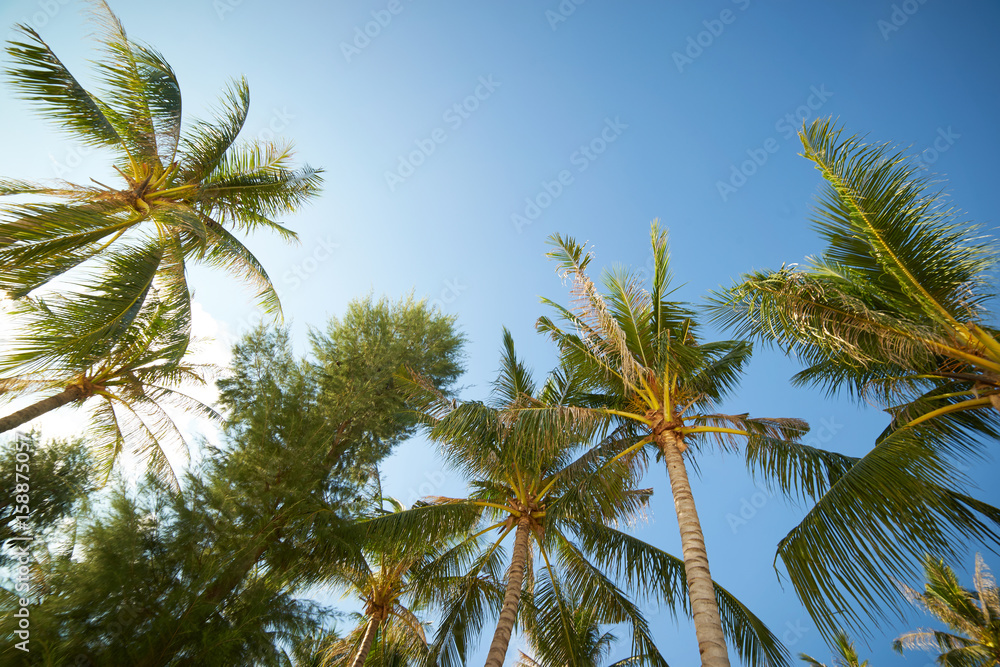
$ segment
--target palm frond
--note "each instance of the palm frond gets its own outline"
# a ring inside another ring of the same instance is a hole
[[[952,558],[968,540],[999,541],[1000,511],[956,491],[963,479],[960,473],[936,453],[921,430],[907,428],[881,440],[874,449],[849,468],[819,499],[800,524],[779,543],[778,553],[802,601],[824,635],[830,636],[840,627],[850,626],[862,631],[871,631],[871,620],[877,625],[888,617],[885,608],[901,614],[901,596],[891,582],[910,578],[924,552]],[[836,469],[827,465],[827,475]]]
[[[44,114],[58,121],[61,129],[87,145],[101,147],[113,147],[121,144],[121,138],[102,110],[102,104],[83,88],[32,27],[20,24],[17,29],[29,40],[24,42],[11,42],[6,51],[16,65],[7,70],[13,85],[22,96],[37,105]]]

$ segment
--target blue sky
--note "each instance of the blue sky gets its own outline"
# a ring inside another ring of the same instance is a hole
[[[540,294],[566,304],[568,292],[544,257],[546,237],[557,231],[594,244],[597,266],[646,265],[650,221],[657,217],[669,229],[678,296],[694,302],[748,270],[799,261],[823,248],[807,221],[820,176],[799,154],[796,130],[804,117],[837,116],[850,132],[910,146],[942,179],[955,204],[995,233],[997,126],[1000,7],[996,3],[934,0],[778,2],[716,0],[696,3],[565,1],[463,3],[450,0],[380,0],[330,3],[250,0],[176,0],[170,4],[120,0],[111,4],[133,37],[158,47],[178,72],[188,118],[205,113],[231,76],[246,75],[254,98],[246,136],[294,139],[300,160],[325,170],[326,186],[321,200],[287,220],[302,242],[290,247],[262,235],[247,241],[274,278],[297,340],[367,292],[398,297],[412,291],[454,314],[469,339],[464,396],[482,399],[497,366],[501,327],[508,326],[527,362],[542,374],[554,364],[553,346],[534,332]],[[800,651],[825,659],[830,655],[787,585],[783,588],[772,566],[775,545],[804,511],[760,493],[736,456],[705,457],[695,490],[715,576]],[[725,408],[758,415],[803,417],[812,423],[817,444],[850,454],[865,452],[886,421],[880,413],[787,385],[796,363],[760,350],[738,395]],[[108,172],[101,155],[71,144],[5,89],[0,98],[0,175],[85,181]],[[6,0],[0,8],[0,27],[29,22],[84,81],[91,33],[77,0]],[[404,445],[385,467],[387,489],[405,501],[424,493],[460,493],[462,486],[420,440]],[[196,299],[231,336],[258,318],[246,292],[220,274],[195,268]],[[643,537],[677,553],[679,543],[665,473],[654,469],[647,482],[657,490]],[[693,664],[698,654],[691,629],[662,613],[653,617],[662,651],[674,665]],[[930,655],[898,656],[889,651],[889,638],[925,620],[915,615],[861,651],[880,665],[926,664]],[[989,501],[1000,503],[993,462],[971,472]]]

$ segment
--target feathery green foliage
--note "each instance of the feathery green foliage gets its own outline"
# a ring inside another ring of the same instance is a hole
[[[514,556],[503,547],[507,536],[524,529],[530,544],[520,599],[537,594],[539,585],[551,585],[557,602],[563,586],[607,623],[626,623],[632,631],[633,652],[645,664],[664,664],[642,612],[625,590],[642,597],[665,601],[674,612],[688,611],[683,562],[614,527],[632,521],[642,513],[650,491],[634,489],[642,468],[622,459],[639,439],[619,431],[608,435],[596,446],[589,444],[601,430],[601,420],[576,419],[577,405],[587,403],[590,386],[561,368],[537,386],[527,368],[516,356],[510,334],[505,332],[500,370],[490,402],[455,402],[437,393],[417,376],[413,377],[413,396],[446,460],[469,480],[473,491],[466,499],[434,498],[416,509],[369,522],[373,538],[391,542],[423,536],[431,540],[458,533],[459,542],[421,573],[421,580],[428,584],[427,601],[443,608],[443,617],[432,644],[434,655],[450,664],[460,663],[472,640],[504,603],[509,574],[504,569]],[[719,587],[718,595],[728,611],[727,628],[736,643],[761,664],[786,664],[778,642],[746,608]],[[566,633],[564,646],[573,646],[567,606],[551,612],[560,617],[560,626],[549,630]],[[516,619],[525,611],[519,604]]]
[[[904,634],[894,641],[894,648],[901,653],[906,649],[934,650],[940,654],[936,661],[943,667],[993,667],[1000,664],[1000,590],[981,556],[977,554],[973,591],[961,587],[954,571],[941,560],[928,556],[924,559],[925,589],[923,594],[905,586],[906,595],[912,602],[944,623],[952,632],[921,630]]]
[[[89,304],[57,295],[47,298],[26,298],[18,304],[14,320],[16,328],[5,359],[0,360],[0,400],[9,401],[24,397],[72,390],[75,402],[89,402],[92,407],[89,443],[98,464],[97,472],[105,479],[123,452],[130,451],[149,464],[154,473],[176,486],[176,478],[163,447],[172,442],[186,448],[184,439],[165,408],[179,408],[214,421],[221,419],[215,410],[186,394],[184,385],[202,385],[213,367],[190,363],[186,358],[190,340],[190,323],[184,310],[172,310],[156,291],[146,296],[126,325],[112,335],[92,335],[83,345],[81,333],[92,323]]]
[[[850,640],[847,634],[839,630],[835,635],[834,640],[834,648],[836,653],[834,663],[835,667],[868,667],[869,663],[867,660],[862,662],[859,658],[854,645]],[[825,667],[827,666],[804,653],[800,653],[800,658],[812,667]]]
[[[986,303],[995,296],[989,275],[999,262],[995,242],[981,235],[981,226],[964,222],[907,156],[887,144],[871,145],[856,137],[842,138],[842,131],[829,121],[816,121],[801,133],[805,157],[811,160],[826,179],[814,224],[828,244],[826,251],[803,268],[794,267],[745,275],[737,285],[714,295],[711,309],[717,320],[744,335],[776,344],[799,355],[809,367],[796,377],[796,382],[822,385],[832,393],[845,388],[858,398],[875,397],[894,413],[898,426],[971,410],[977,413],[965,432],[996,434],[998,408],[991,398],[1000,392],[1000,344],[997,331],[984,321]]]
[[[356,404],[322,390],[337,372],[359,379],[385,365],[398,369],[403,361],[435,376],[443,390],[457,375],[461,337],[452,330],[452,320],[408,299],[397,303],[369,301],[351,306],[358,319],[332,325],[329,337],[350,346],[366,340],[365,353],[343,358],[336,372],[314,362],[296,359],[284,331],[258,329],[236,346],[231,376],[220,382],[223,407],[229,418],[222,447],[205,446],[201,463],[189,472],[180,491],[151,479],[135,493],[117,490],[80,532],[75,558],[62,551],[54,557],[39,558],[31,592],[31,657],[69,665],[79,654],[95,665],[288,665],[288,651],[308,652],[305,638],[322,636],[329,614],[295,597],[307,587],[331,582],[331,572],[363,568],[361,517],[364,474],[386,449],[413,430],[413,417],[401,414],[394,431],[385,415],[369,414],[370,406],[398,406],[399,384],[360,383],[352,389]],[[6,608],[0,634],[13,657],[11,615]],[[362,324],[388,317],[376,335]],[[1,596],[3,605],[17,604],[10,590]]]

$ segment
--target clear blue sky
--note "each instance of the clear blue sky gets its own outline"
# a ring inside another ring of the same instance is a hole
[[[207,109],[230,76],[246,75],[254,98],[247,136],[266,137],[273,129],[296,142],[301,160],[326,170],[326,189],[319,202],[288,220],[303,244],[288,247],[262,235],[248,242],[275,280],[298,341],[353,299],[369,292],[398,296],[413,290],[452,312],[469,338],[465,396],[482,399],[497,365],[501,325],[511,329],[523,355],[541,374],[555,362],[552,346],[533,332],[541,294],[565,303],[568,293],[544,258],[546,236],[557,231],[594,244],[598,266],[619,262],[641,267],[647,261],[649,222],[657,217],[670,229],[674,270],[684,298],[695,301],[747,270],[795,262],[823,249],[807,220],[820,175],[801,157],[794,133],[803,116],[838,116],[850,131],[913,146],[944,179],[956,205],[996,230],[997,126],[1000,7],[996,3],[937,0],[777,2],[748,0],[689,3],[565,1],[463,3],[452,0],[378,0],[335,3],[249,0],[176,0],[168,4],[121,0],[112,5],[132,35],[163,52],[180,77],[188,118]],[[771,565],[775,547],[804,511],[768,498],[745,526],[726,519],[759,495],[738,458],[706,456],[695,489],[715,577],[789,640],[791,651],[830,657],[788,586],[783,589]],[[826,436],[822,446],[853,454],[865,452],[886,421],[879,414],[787,385],[795,363],[761,351],[731,409],[761,415],[804,417]],[[107,170],[99,154],[82,152],[39,120],[6,89],[0,97],[0,175],[84,181]],[[73,71],[85,72],[89,31],[78,0],[5,0],[0,7],[0,27],[25,21],[37,28]],[[404,446],[385,467],[388,489],[405,501],[422,492],[459,493],[462,486],[419,441]],[[195,269],[196,298],[233,332],[255,317],[247,294],[223,276]],[[677,553],[677,530],[664,472],[654,469],[648,482],[658,490],[642,537]],[[653,617],[661,649],[672,665],[696,664],[694,633],[662,613]],[[889,649],[890,637],[925,620],[914,614],[910,623],[888,629],[861,652],[878,665],[926,664],[930,655],[895,656]],[[1000,503],[993,464],[973,471],[987,500]]]

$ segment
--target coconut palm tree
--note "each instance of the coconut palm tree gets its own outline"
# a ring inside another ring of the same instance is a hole
[[[532,655],[521,652],[515,667],[601,667],[619,639],[614,633],[601,631],[602,620],[594,608],[588,606],[575,589],[562,582],[554,582],[544,577],[538,582],[526,608],[524,616],[523,630]],[[643,662],[641,656],[633,656],[613,663],[609,667],[622,667]]]
[[[941,620],[952,632],[920,630],[902,635],[893,644],[895,651],[902,653],[904,649],[939,650],[938,663],[944,667],[994,667],[1000,664],[1000,592],[981,556],[977,553],[973,592],[961,587],[953,570],[942,561],[927,555],[924,561],[926,584],[923,594],[905,586],[907,597],[916,605]]]
[[[0,419],[0,433],[16,428],[47,412],[72,403],[96,403],[91,413],[90,445],[97,458],[98,470],[106,479],[114,463],[127,447],[149,463],[151,471],[176,485],[176,479],[162,446],[168,438],[183,446],[184,439],[165,408],[174,407],[220,422],[217,411],[181,391],[184,384],[203,384],[212,367],[191,363],[187,358],[191,327],[185,312],[173,310],[154,293],[150,294],[126,327],[84,349],[78,343],[78,332],[92,323],[87,303],[57,295],[47,299],[27,298],[19,304],[21,327],[10,342],[6,358],[0,360],[0,401],[47,393],[52,394]],[[103,298],[99,291],[90,298]]]
[[[829,244],[825,253],[802,268],[795,266],[744,275],[738,284],[714,296],[712,310],[716,318],[742,335],[769,342],[800,356],[809,367],[793,380],[798,384],[819,384],[833,393],[845,388],[857,397],[878,399],[896,415],[896,428],[934,421],[948,432],[996,433],[1000,408],[1000,331],[985,323],[985,303],[995,295],[991,273],[999,266],[995,243],[979,235],[980,226],[965,223],[906,155],[887,144],[866,144],[857,136],[842,138],[842,131],[827,120],[817,120],[800,134],[806,158],[812,161],[827,182],[813,223]]]
[[[556,235],[550,240],[556,249],[549,254],[572,284],[573,308],[568,310],[546,299],[568,324],[565,330],[545,316],[538,320],[538,330],[551,336],[561,350],[563,363],[575,374],[586,378],[594,386],[593,407],[578,407],[562,412],[548,408],[530,409],[557,419],[584,418],[616,423],[637,439],[630,447],[615,455],[626,460],[649,445],[665,461],[677,512],[689,593],[703,666],[729,665],[725,634],[712,583],[703,535],[687,474],[689,462],[712,442],[729,451],[744,450],[751,472],[762,475],[786,493],[809,497],[826,486],[828,478],[849,465],[844,457],[795,443],[809,428],[798,419],[763,419],[715,412],[715,406],[733,387],[751,353],[750,345],[740,341],[700,342],[693,312],[687,306],[669,300],[670,278],[666,234],[655,221],[652,226],[653,271],[651,292],[643,289],[641,275],[620,268],[605,274],[606,295],[602,294],[586,273],[593,256],[574,240]]]
[[[315,197],[322,178],[315,169],[293,170],[291,146],[257,141],[236,143],[249,109],[249,91],[245,80],[234,81],[222,100],[216,119],[195,121],[182,128],[180,87],[172,69],[159,52],[129,39],[122,25],[103,0],[94,0],[94,15],[100,31],[103,57],[95,69],[101,94],[86,90],[31,27],[19,26],[24,41],[12,42],[7,50],[14,64],[6,71],[15,89],[74,140],[111,154],[118,185],[62,183],[50,185],[0,178],[0,196],[20,196],[0,209],[0,288],[18,299],[60,277],[59,288],[88,302],[99,328],[80,329],[80,343],[83,348],[129,322],[154,284],[183,308],[190,308],[185,265],[192,259],[236,274],[257,289],[257,299],[265,309],[278,312],[278,297],[264,269],[234,233],[264,228],[292,240],[296,235],[274,220]],[[96,279],[104,293],[103,299],[87,299]],[[36,203],[23,203],[24,195],[41,197]]]
[[[836,652],[834,663],[835,667],[868,667],[869,662],[860,660],[854,645],[850,640],[846,633],[840,631],[836,633],[834,641],[834,648]],[[800,653],[800,658],[812,667],[825,667],[827,666],[804,653]]]
[[[413,379],[415,405],[429,422],[429,438],[442,444],[444,458],[468,479],[473,491],[465,498],[436,497],[412,510],[372,520],[368,527],[371,538],[400,543],[420,537],[430,542],[458,534],[457,543],[414,576],[426,586],[423,599],[444,609],[432,646],[432,658],[457,665],[492,610],[499,615],[486,663],[490,667],[502,666],[514,627],[524,612],[523,596],[532,592],[537,581],[550,581],[557,601],[564,599],[556,569],[564,574],[564,583],[606,622],[629,624],[633,638],[633,653],[652,666],[665,664],[653,641],[644,614],[615,581],[639,596],[656,596],[676,611],[690,611],[684,591],[686,575],[681,561],[613,526],[634,519],[644,508],[650,492],[633,488],[643,467],[624,457],[636,439],[614,433],[595,447],[590,445],[600,421],[584,419],[576,405],[586,403],[588,387],[568,373],[556,370],[539,389],[525,366],[517,359],[510,334],[505,332],[501,368],[490,403],[452,401],[418,378]],[[787,665],[786,651],[767,628],[725,590],[708,582],[723,611],[722,625],[750,665]],[[510,557],[505,557],[504,542],[512,533],[514,538]],[[572,646],[575,639],[567,635],[566,646]],[[534,417],[546,413],[545,424]]]
[[[827,181],[814,223],[829,245],[824,254],[802,267],[793,266],[744,275],[738,284],[713,296],[710,312],[739,335],[774,344],[804,360],[807,368],[792,379],[795,385],[817,384],[833,394],[845,388],[854,398],[883,405],[894,419],[867,455],[852,461],[845,475],[829,480],[829,487],[803,521],[779,543],[779,553],[802,600],[821,629],[828,635],[844,624],[863,631],[885,616],[883,605],[903,614],[903,599],[892,582],[914,576],[924,552],[955,559],[969,541],[996,541],[1000,511],[964,494],[966,479],[953,462],[977,456],[983,443],[1000,435],[1000,345],[997,331],[984,321],[984,307],[994,289],[988,274],[998,266],[995,248],[944,202],[906,156],[887,145],[867,145],[858,137],[846,137],[829,121],[816,121],[801,133],[805,154]]]
[[[346,636],[321,647],[319,651],[320,665],[334,665],[362,667],[381,638],[383,656],[397,660],[419,661],[428,653],[423,621],[404,603],[414,587],[413,572],[423,562],[433,558],[438,545],[422,540],[415,544],[393,544],[389,549],[370,551],[365,558],[339,565],[333,579],[342,583],[348,594],[354,594],[364,605],[364,613],[357,615],[359,621],[354,630]],[[394,499],[381,497],[380,482],[377,501],[381,509],[387,501],[393,513],[404,511],[403,505]]]

